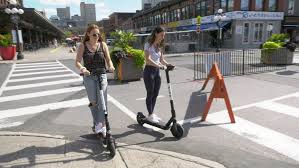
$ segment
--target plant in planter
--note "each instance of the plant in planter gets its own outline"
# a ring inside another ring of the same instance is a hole
[[[113,63],[117,70],[117,76],[119,80],[124,81],[135,80],[139,80],[142,76],[142,72],[145,61],[144,54],[143,50],[133,49],[132,44],[136,39],[133,35],[132,33],[128,33],[120,31],[115,31],[117,32],[112,33],[112,37],[115,39],[113,43],[113,48],[110,55]]]
[[[293,61],[293,47],[287,43],[287,42],[289,38],[288,34],[273,34],[263,45],[263,47],[261,57],[261,62],[267,64],[291,64]]]
[[[0,33],[0,56],[1,56],[3,60],[10,60],[14,59],[16,52],[16,46],[14,45],[12,45],[12,38],[10,34],[1,35]]]

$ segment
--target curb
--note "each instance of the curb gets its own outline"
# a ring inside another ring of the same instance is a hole
[[[60,139],[65,139],[65,137],[60,135],[55,135],[43,134],[35,133],[19,132],[14,132],[4,131],[0,131],[0,136],[27,136],[36,137],[45,138]]]
[[[130,145],[123,143],[118,143],[117,141],[117,152],[121,155],[127,150],[132,150],[144,152],[148,153],[152,153],[166,156],[181,160],[183,161],[190,162],[206,167],[211,168],[226,168],[222,164],[212,161],[198,157],[190,155],[178,153],[170,151],[167,151],[156,149],[142,147],[135,145]],[[65,136],[57,135],[41,134],[37,133],[19,132],[0,131],[0,136],[24,136],[42,138],[49,138],[54,139],[67,140]],[[73,141],[80,141],[84,143],[90,143],[95,144],[93,143],[98,143],[98,141],[81,138],[77,139]],[[125,163],[127,161],[123,160],[124,164]]]

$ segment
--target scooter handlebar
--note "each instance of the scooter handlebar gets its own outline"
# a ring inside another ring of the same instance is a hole
[[[113,73],[113,71],[105,70],[105,73]],[[90,75],[96,75],[98,73],[92,72],[91,71]],[[84,76],[84,73],[81,72],[79,75],[82,76]]]

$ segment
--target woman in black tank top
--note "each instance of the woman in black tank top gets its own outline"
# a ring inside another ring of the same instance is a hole
[[[96,25],[90,25],[87,29],[83,41],[79,47],[78,52],[76,58],[76,66],[84,75],[83,80],[84,78],[84,83],[87,94],[89,101],[89,107],[91,111],[93,119],[93,131],[97,133],[101,133],[105,136],[106,135],[105,116],[101,106],[102,104],[99,97],[98,86],[99,81],[97,80],[102,80],[102,86],[106,103],[107,105],[107,74],[101,74],[100,79],[91,75],[91,71],[92,72],[99,69],[104,69],[111,71],[115,70],[110,57],[107,45],[102,40],[99,27]],[[83,60],[84,66],[81,64],[82,58]]]

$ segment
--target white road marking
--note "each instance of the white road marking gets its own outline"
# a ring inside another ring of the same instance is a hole
[[[55,85],[69,83],[78,82],[82,82],[83,80],[79,78],[74,78],[76,79],[61,80],[57,81],[47,82],[32,84],[20,85],[14,86],[10,86],[4,87],[4,91],[12,90],[23,89],[28,88],[39,87],[46,86]]]
[[[11,123],[7,123],[1,124],[0,122],[0,129],[14,127],[19,126],[25,123],[23,122],[15,122]]]
[[[137,115],[133,112],[131,111],[126,107],[115,99],[109,95],[108,96],[108,100],[112,103],[118,108],[126,114],[132,119],[136,122],[136,117]],[[147,124],[142,125],[147,128],[154,129],[152,130],[158,131],[162,129],[160,129]]]
[[[145,97],[141,98],[139,98],[135,99],[139,101],[140,100],[145,100],[147,98]],[[161,98],[166,97],[164,95],[160,95],[156,98]]]
[[[47,111],[48,110],[55,110],[65,108],[77,107],[80,106],[85,105],[87,106],[89,101],[88,100],[87,98],[80,98],[82,99],[77,99],[66,101],[52,103],[35,106],[25,107],[21,108],[4,110],[0,111],[0,119],[4,119],[7,118],[20,116],[32,114],[35,114]]]
[[[256,105],[257,107],[272,111],[283,114],[288,115],[290,116],[299,118],[299,108],[292,107],[290,106],[279,103],[273,102],[263,102],[265,103],[261,103]]]
[[[41,66],[25,66],[23,67],[17,67],[14,69],[18,70],[33,69],[39,69]],[[56,64],[42,65],[43,68],[44,67],[56,67],[60,66],[60,65],[56,63]]]
[[[69,72],[69,70],[55,70],[53,71],[48,71],[36,72],[24,73],[12,74],[11,77],[23,76],[27,76],[41,74],[55,73],[64,72]]]
[[[29,66],[44,65],[48,65],[57,64],[57,62],[35,62],[31,63],[24,63],[16,64],[16,67],[24,67]]]
[[[67,77],[72,77],[76,76],[77,78],[77,75],[71,74],[63,74],[61,75],[53,75],[49,76],[35,77],[29,78],[13,79],[9,79],[8,83],[9,82],[10,83],[14,82],[29,81],[37,80],[46,79],[56,78]]]
[[[59,69],[65,69],[62,67],[42,67],[38,68],[24,69],[19,70],[21,69],[15,69],[14,72],[19,72],[34,71],[46,70]]]
[[[73,87],[60,89],[52,90],[37,92],[26,94],[20,94],[11,96],[1,97],[0,98],[0,103],[9,101],[13,101],[25,99],[32,98],[40,97],[52,95],[65,93],[79,91],[85,89],[83,86],[78,86],[80,87]]]
[[[11,77],[13,71],[15,67],[15,63],[11,65],[13,66],[12,67],[6,78],[3,83],[1,87],[0,88],[0,96],[1,96],[4,90],[4,89],[6,86],[10,77]]]
[[[231,132],[251,140],[252,141],[261,145],[265,146],[278,152],[299,162],[299,150],[293,150],[295,149],[299,149],[299,140],[288,136],[270,129],[261,126],[236,116],[235,117],[236,123],[232,124],[225,124],[230,122],[229,119],[227,110],[224,110],[210,114],[209,114],[206,121],[215,124],[224,124],[218,126]],[[257,107],[263,104],[269,105],[269,103],[273,103],[276,101],[292,97],[299,97],[299,92],[295,93],[264,101],[234,108],[233,107],[233,111],[241,110],[252,107]],[[191,119],[183,120],[179,121],[180,124],[197,122],[201,120],[201,117],[196,117]],[[270,110],[275,112],[275,106]],[[298,114],[299,109],[297,109]]]

